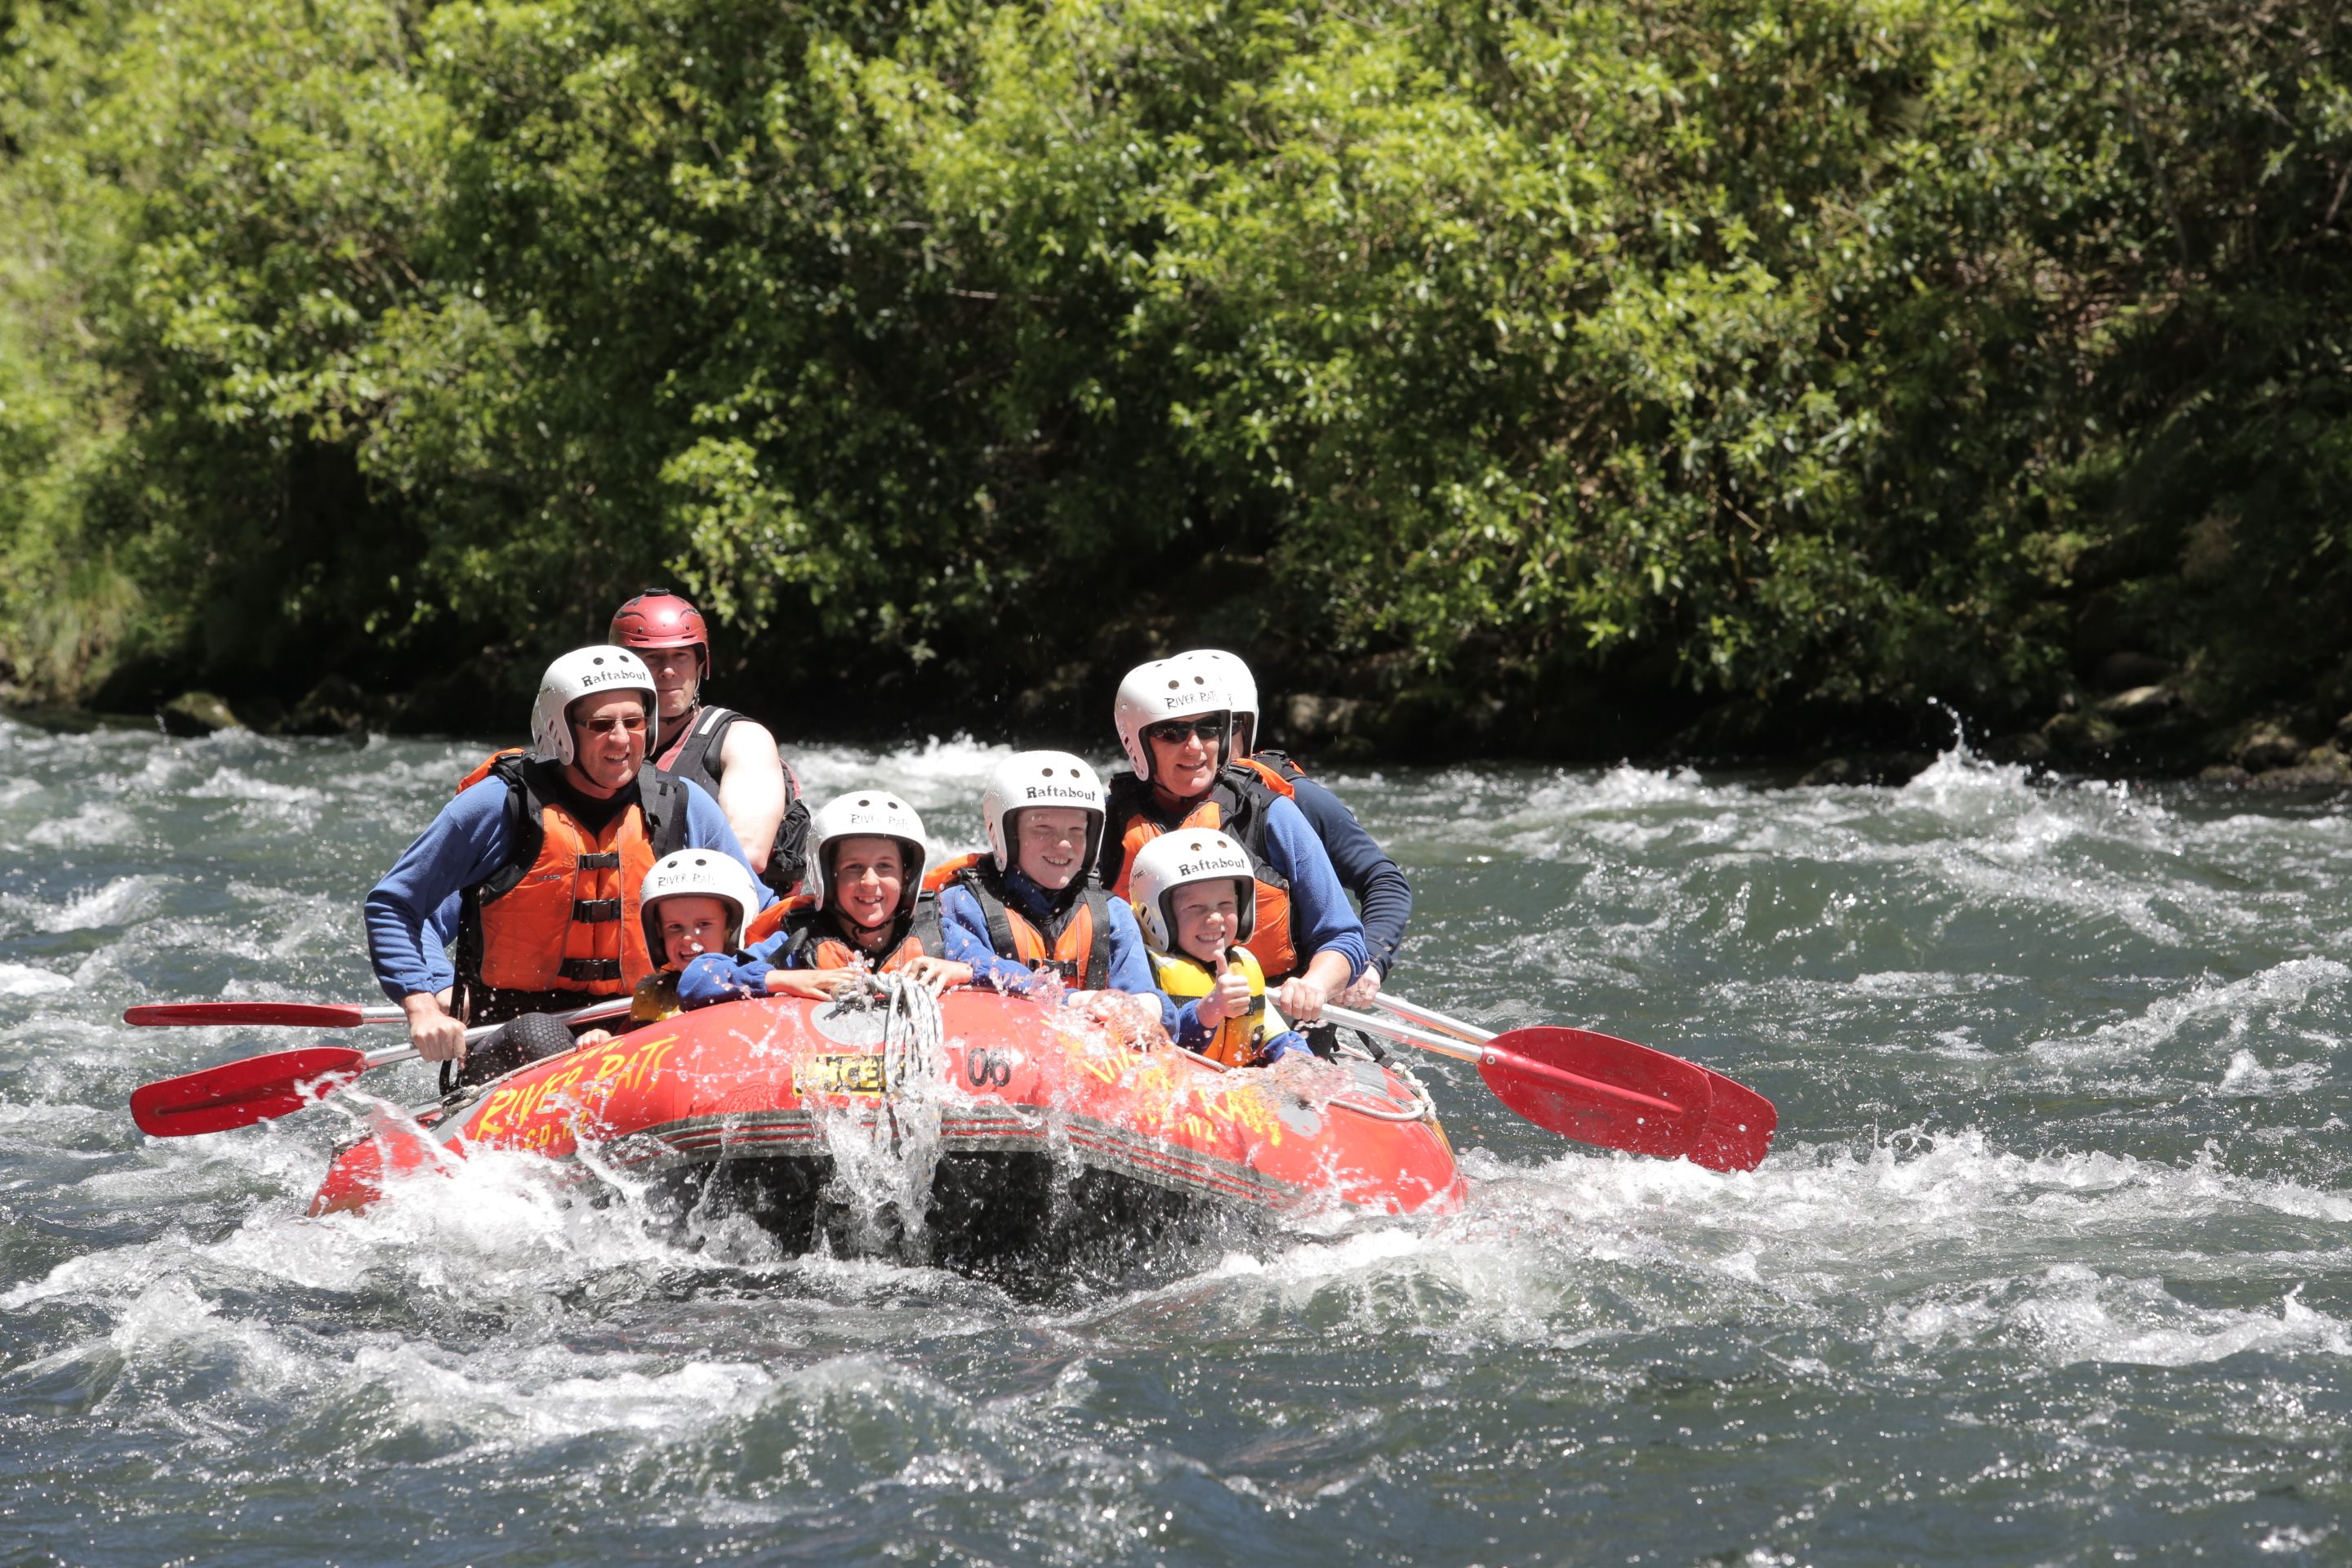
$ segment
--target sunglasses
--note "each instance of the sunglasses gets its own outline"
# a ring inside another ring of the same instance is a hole
[[[645,731],[647,719],[642,714],[577,721],[576,728],[598,735],[624,731],[634,734]]]
[[[1180,744],[1196,736],[1205,742],[1222,742],[1227,725],[1226,718],[1220,716],[1207,719],[1166,721],[1148,726],[1143,732],[1149,740],[1173,744]]]

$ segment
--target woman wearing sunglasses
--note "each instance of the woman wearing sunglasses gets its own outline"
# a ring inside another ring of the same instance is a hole
[[[1111,779],[1100,864],[1102,884],[1123,900],[1136,852],[1161,834],[1182,828],[1217,829],[1234,838],[1249,855],[1257,880],[1256,921],[1247,945],[1270,982],[1281,982],[1276,1004],[1286,1018],[1312,1023],[1327,1001],[1349,984],[1369,962],[1365,936],[1322,844],[1280,780],[1231,764],[1231,700],[1210,668],[1196,660],[1155,660],[1128,673],[1115,700],[1114,721],[1132,770]]]

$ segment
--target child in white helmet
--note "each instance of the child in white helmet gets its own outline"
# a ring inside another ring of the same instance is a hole
[[[976,984],[1015,994],[1031,994],[1053,976],[1070,993],[1124,993],[1147,1002],[1163,1031],[1175,1023],[1175,1005],[1156,987],[1142,935],[1126,904],[1108,896],[1089,878],[1106,820],[1103,786],[1089,764],[1067,752],[1036,751],[1017,753],[992,768],[980,802],[990,850],[941,868],[951,877],[939,897],[947,956],[971,965]]]
[[[747,923],[757,910],[758,894],[744,865],[715,851],[683,850],[664,858],[645,876],[638,901],[648,950],[659,966],[632,994],[631,1026],[658,1021],[677,1013],[757,993],[757,987],[741,984],[736,976],[748,966],[764,973],[768,965],[739,950]],[[580,1036],[581,1045],[601,1044],[614,1037],[611,1031],[597,1029]]]
[[[1256,883],[1251,861],[1238,844],[1220,831],[1183,828],[1154,839],[1138,851],[1129,873],[1133,912],[1151,951],[1156,981],[1176,1005],[1176,1022],[1171,1032],[1177,1044],[1230,1067],[1269,1065],[1286,1057],[1312,1055],[1307,1040],[1286,1024],[1267,1000],[1265,975],[1245,942],[1255,925]]]
[[[901,973],[938,994],[971,981],[971,966],[947,958],[936,898],[921,889],[928,848],[922,823],[909,806],[888,791],[855,790],[824,804],[810,819],[807,903],[786,916],[782,929],[727,965],[698,964],[681,987],[709,985],[718,992],[710,1000],[765,994],[827,1000],[860,984],[867,973]]]

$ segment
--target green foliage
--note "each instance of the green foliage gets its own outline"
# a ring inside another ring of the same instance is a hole
[[[0,569],[19,678],[67,689],[110,658],[157,651],[228,671],[458,663],[488,641],[530,658],[589,634],[619,595],[662,575],[703,595],[761,668],[901,677],[942,667],[985,691],[1141,651],[1204,620],[1297,681],[1334,679],[1351,660],[1464,692],[1665,674],[1697,691],[1864,705],[1940,693],[1999,719],[2026,714],[2083,662],[2126,647],[2187,662],[2218,701],[2273,696],[2345,650],[2346,552],[2345,194],[2352,174],[2352,20],[2274,0],[2120,7],[2087,0],[1465,0],[1282,9],[1202,0],[751,4],[581,0],[279,9],[99,1],[16,8],[0,58]]]

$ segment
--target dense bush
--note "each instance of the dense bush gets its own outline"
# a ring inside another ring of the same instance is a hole
[[[2085,0],[1542,0],[1256,9],[1211,1],[770,5],[653,0],[278,7],[17,3],[0,50],[0,642],[27,685],[70,694],[143,654],[263,687],[332,668],[411,683],[576,641],[626,589],[665,576],[705,595],[756,669],[856,679],[846,693],[1085,693],[1191,619],[1302,682],[1480,714],[1474,692],[1569,722],[1592,691],[1665,689],[1860,713],[1937,693],[2000,724],[2037,713],[2102,655],[2132,649],[2173,662],[2209,710],[2305,700],[2347,651],[2345,525],[2352,22],[2331,9],[2251,0],[2137,6]]]

